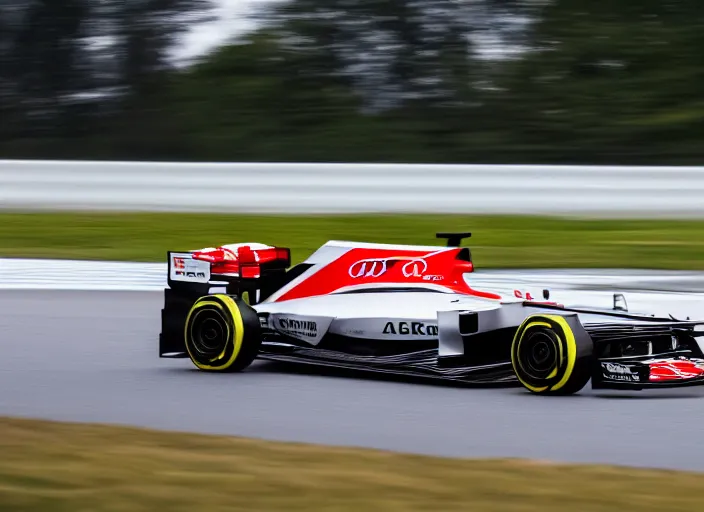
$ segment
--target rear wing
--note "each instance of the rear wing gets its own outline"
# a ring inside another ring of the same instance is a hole
[[[167,285],[172,290],[204,295],[210,293],[211,287],[226,288],[226,293],[239,296],[247,292],[250,304],[259,302],[270,295],[285,283],[287,270],[290,265],[290,250],[286,248],[278,248],[258,245],[253,249],[247,245],[232,248],[224,247],[199,251],[167,251]]]
[[[211,266],[210,262],[194,259],[192,252],[173,252],[169,251],[167,254],[167,264],[168,268],[167,281],[169,287],[174,288],[186,283],[209,284],[211,279]]]
[[[200,297],[214,293],[224,293],[242,298],[246,292],[249,304],[253,305],[264,300],[308,266],[302,264],[287,271],[290,264],[290,251],[286,248],[269,247],[262,244],[235,244],[194,251],[167,251],[167,287],[164,291],[164,306],[161,311],[161,330],[159,336],[159,357],[188,357],[184,343],[184,327],[187,316],[192,306]]]

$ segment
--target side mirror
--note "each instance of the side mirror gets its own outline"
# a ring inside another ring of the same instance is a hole
[[[623,294],[617,293],[613,295],[613,309],[615,310],[627,312],[628,308],[626,300]]]

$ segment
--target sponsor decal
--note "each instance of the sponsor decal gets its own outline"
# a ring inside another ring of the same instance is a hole
[[[524,298],[524,296],[522,292],[518,290],[514,290],[514,294],[516,298]],[[533,298],[530,292],[526,292],[525,297],[525,299],[533,301]]]
[[[171,262],[171,279],[182,281],[199,282],[204,283],[209,281],[210,277],[210,266],[208,262],[194,260],[187,254],[172,255]]]
[[[360,260],[351,265],[347,273],[353,278],[370,277],[375,278],[379,277],[385,273],[387,269],[387,260],[383,259],[369,259],[365,260]]]
[[[318,331],[316,322],[305,320],[296,320],[288,318],[279,318],[279,326],[280,330],[293,334],[306,337],[317,337]]]
[[[174,262],[175,274],[178,276],[182,276],[198,278],[205,278],[206,274],[201,270],[199,270],[199,266],[194,260],[190,259],[178,258],[174,258]]]
[[[414,277],[422,277],[428,268],[428,262],[421,258],[411,257],[393,257],[391,258],[369,259],[360,260],[354,263],[349,267],[348,272],[349,276],[355,279],[360,278],[377,278],[382,276],[389,268],[389,262],[406,262],[401,268],[402,275],[407,278]]]
[[[426,275],[422,277],[423,280],[428,281],[440,281],[444,279],[444,276],[440,275]]]
[[[328,317],[316,316],[315,317],[273,313],[269,317],[272,328],[281,333],[287,336],[315,345],[321,340],[326,333],[332,319]]]
[[[405,322],[387,322],[383,330],[383,334],[394,334],[436,337],[438,336],[438,329],[437,325],[420,322]]]
[[[631,382],[640,382],[640,375],[631,367],[626,365],[608,362],[601,362],[603,378],[610,380],[613,380]]]
[[[427,269],[428,265],[426,261],[422,259],[415,259],[406,263],[402,268],[402,272],[405,277],[418,277],[422,276]]]

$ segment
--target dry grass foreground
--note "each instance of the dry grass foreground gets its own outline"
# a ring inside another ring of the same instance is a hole
[[[57,423],[31,420],[0,418],[0,508],[3,512],[172,511],[351,511],[514,511],[519,512],[584,511],[700,511],[704,500],[704,475],[699,474],[594,466],[571,466],[515,460],[493,461],[456,460],[386,453],[368,450],[332,448],[180,433],[170,433],[110,426]]]

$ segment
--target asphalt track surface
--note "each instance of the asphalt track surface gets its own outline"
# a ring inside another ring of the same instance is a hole
[[[0,291],[0,415],[132,425],[172,430],[230,434],[267,439],[377,448],[414,453],[464,457],[515,457],[697,470],[704,470],[704,388],[633,393],[595,392],[587,388],[579,395],[561,398],[536,397],[519,388],[475,389],[327,371],[315,372],[275,363],[257,363],[243,374],[213,375],[196,371],[187,360],[161,360],[156,356],[161,294],[146,292]]]

